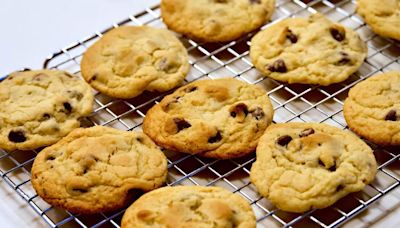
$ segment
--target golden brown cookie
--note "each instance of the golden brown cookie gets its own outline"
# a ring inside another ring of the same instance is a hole
[[[400,40],[400,28],[399,30],[400,22],[400,0],[357,0],[357,13],[361,15],[374,32],[380,35]]]
[[[273,109],[265,90],[256,85],[252,85],[232,78],[196,81],[180,88],[172,94],[167,96],[158,104],[154,106],[147,112],[143,125],[144,132],[152,138],[158,145],[171,150],[208,157],[225,159],[243,156],[251,152],[255,149],[259,138],[272,120]]]
[[[189,70],[188,55],[186,50],[182,44],[172,33],[165,29],[154,28],[146,26],[135,27],[133,26],[122,26],[114,29],[108,32],[85,52],[81,64],[82,75],[89,84],[99,91],[110,96],[123,99],[132,98],[139,95],[146,90],[149,91],[167,91],[181,84]]]
[[[194,39],[209,42],[224,42],[233,40],[260,27],[270,19],[275,7],[275,0],[161,0],[161,13],[164,23],[171,29],[175,31],[186,35]]]
[[[251,207],[246,200],[239,196],[219,187],[187,186],[178,186],[176,187],[166,187],[155,190],[142,196],[128,208],[123,217],[121,227],[125,228],[130,227],[195,227],[204,228],[208,227],[219,228],[235,227],[240,228],[256,228],[256,219]]]
[[[131,201],[132,195],[140,191],[146,192],[159,187],[165,182],[167,174],[167,162],[166,158],[159,148],[144,133],[123,131],[106,127],[97,126],[91,128],[74,130],[67,136],[54,145],[46,148],[37,155],[32,168],[32,184],[38,195],[51,205],[58,206],[75,213],[91,214],[114,210],[122,207]]]
[[[261,138],[257,147],[257,158],[251,169],[250,177],[260,194],[269,200],[277,207],[285,211],[301,213],[313,209],[318,209],[328,207],[347,194],[361,190],[375,178],[377,163],[370,147],[355,135],[349,132],[325,124],[313,123],[286,123],[271,125]]]
[[[349,127],[356,133],[375,143],[385,145],[400,146],[400,72],[393,71],[381,74],[375,75],[356,85],[349,92],[349,97],[345,100],[344,107],[344,116]]]
[[[288,18],[277,23],[256,34],[251,40],[250,55],[252,62],[256,68],[266,76],[283,82],[307,84],[317,84],[325,86],[346,80],[352,74],[357,71],[363,62],[367,54],[367,47],[356,32],[340,24],[334,23],[321,14],[318,13],[307,18]]]
[[[80,127],[80,118],[91,114],[94,100],[91,87],[82,80],[64,71],[54,70],[37,70],[33,71],[16,72],[9,75],[5,80],[0,83],[0,148],[10,151],[15,150],[28,150],[35,149],[55,143],[74,129]]]

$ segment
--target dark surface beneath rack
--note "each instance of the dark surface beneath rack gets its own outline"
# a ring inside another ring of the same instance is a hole
[[[346,125],[343,117],[342,106],[349,89],[357,83],[377,73],[400,69],[400,43],[375,35],[359,16],[355,14],[355,2],[348,0],[316,0],[312,1],[284,0],[277,0],[277,7],[272,20],[272,24],[288,17],[301,17],[320,11],[333,21],[337,21],[357,31],[368,46],[369,54],[359,71],[344,82],[326,87],[303,85],[288,85],[263,77],[254,69],[248,56],[251,34],[233,42],[210,44],[199,43],[178,35],[188,50],[190,58],[191,70],[185,82],[207,78],[232,77],[262,86],[272,100],[275,111],[274,122],[291,122],[295,121],[314,122],[321,122],[345,129]],[[168,185],[212,185],[221,186],[244,197],[251,204],[256,215],[259,227],[279,227],[283,226],[306,227],[335,227],[347,222],[362,226],[384,217],[386,212],[372,208],[374,202],[379,202],[388,196],[393,205],[388,207],[389,212],[400,205],[399,187],[400,183],[400,157],[399,148],[383,148],[367,142],[373,149],[379,165],[376,179],[361,192],[348,195],[329,208],[321,210],[313,210],[303,214],[288,213],[278,210],[267,200],[257,194],[255,187],[249,181],[249,170],[255,159],[254,154],[239,159],[225,160],[216,160],[166,151],[169,170]],[[30,171],[32,163],[38,151],[16,151],[8,153],[0,149],[0,174],[4,181],[41,217],[52,227],[119,227],[120,221],[125,209],[111,213],[103,213],[89,216],[70,213],[61,209],[52,207],[37,196],[30,183]],[[139,97],[128,100],[117,100],[96,92],[95,112],[87,119],[92,123],[126,130],[141,130],[141,124],[148,109],[163,98],[165,94],[145,93]],[[165,27],[160,18],[160,6],[154,6],[134,15],[130,15],[127,19],[89,37],[74,43],[50,56],[44,63],[45,68],[56,68],[80,75],[80,61],[85,50],[111,28],[123,25],[146,25],[158,27]]]

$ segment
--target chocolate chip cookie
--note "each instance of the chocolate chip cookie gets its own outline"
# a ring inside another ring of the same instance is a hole
[[[159,187],[165,182],[167,173],[167,162],[166,158],[159,148],[144,133],[123,131],[106,127],[97,126],[92,128],[76,129],[57,143],[40,152],[33,163],[32,172],[32,184],[38,195],[51,205],[58,206],[75,213],[93,214],[118,209],[130,202],[133,195],[141,191],[147,192]]]
[[[189,70],[188,55],[186,50],[182,44],[172,33],[165,29],[154,28],[146,26],[137,27],[131,26],[122,26],[114,29],[108,32],[85,52],[81,64],[81,69],[84,79],[93,87],[97,90],[109,96],[124,99],[136,97],[146,90],[163,92],[171,89],[182,83]]]
[[[356,85],[349,91],[349,95],[344,104],[344,116],[349,127],[356,133],[377,144],[399,146],[400,142],[400,72],[393,71],[381,74],[375,75]]]
[[[400,23],[400,0],[357,0],[357,13],[361,15],[374,32],[380,35],[400,40],[400,31],[399,27]]]
[[[74,129],[80,126],[79,118],[85,116],[89,115],[92,111],[93,102],[94,98],[90,86],[75,76],[63,71],[53,70],[37,70],[33,71],[16,72],[9,75],[5,80],[0,83],[0,148],[10,151],[15,150],[29,150],[53,144]]]
[[[206,157],[225,159],[243,156],[251,152],[255,149],[259,138],[272,120],[273,109],[266,91],[256,85],[252,85],[232,78],[196,81],[180,88],[172,94],[165,97],[160,103],[155,105],[147,113],[143,125],[144,132],[148,135],[159,145],[168,149],[180,152],[200,155]]]
[[[317,84],[325,86],[346,80],[351,74],[357,71],[363,62],[367,54],[367,46],[360,38],[356,32],[339,24],[332,22],[322,15],[318,13],[307,18],[289,18],[275,24],[256,34],[251,40],[250,55],[252,61],[256,68],[265,75],[282,82],[307,84]]]
[[[269,126],[260,140],[256,150],[257,158],[251,169],[250,177],[259,192],[281,210],[298,213],[307,211],[311,209],[318,209],[328,207],[347,194],[361,190],[375,178],[377,163],[370,147],[355,135],[349,132],[325,124],[313,123],[286,123]]]
[[[196,40],[211,42],[224,42],[233,40],[260,27],[270,19],[275,7],[275,0],[161,0],[161,15],[165,24],[171,29]]]
[[[246,200],[239,196],[219,187],[187,186],[179,186],[175,187],[166,187],[155,190],[142,196],[128,208],[123,217],[121,227],[208,227],[223,228],[227,227],[252,228],[256,228],[256,219],[251,207]]]

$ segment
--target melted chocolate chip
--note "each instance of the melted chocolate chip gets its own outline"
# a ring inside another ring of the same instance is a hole
[[[44,113],[41,119],[41,121],[44,121],[50,119],[51,115],[50,117],[50,114],[46,113]]]
[[[330,167],[329,170],[329,171],[333,172],[336,171],[336,165],[334,165]]]
[[[66,102],[64,102],[63,105],[66,113],[71,113],[72,109],[72,107],[70,103]]]
[[[314,129],[310,128],[308,128],[304,130],[299,134],[299,137],[305,137],[315,133]]]
[[[347,63],[351,62],[351,60],[348,54],[344,52],[340,52],[341,58],[337,63],[336,65],[340,65],[338,66],[349,64]]]
[[[93,76],[88,80],[89,84],[91,81],[95,81],[97,78],[98,74],[93,74]]]
[[[173,120],[175,123],[177,127],[178,131],[178,132],[184,129],[191,127],[191,124],[185,120],[180,118],[174,118]]]
[[[244,103],[240,103],[236,105],[233,109],[230,114],[232,117],[241,116],[239,115],[244,115],[245,118],[248,114],[248,110],[247,107]]]
[[[397,114],[396,110],[391,110],[386,114],[385,119],[387,121],[397,121]]]
[[[260,4],[261,2],[261,0],[250,0],[248,1],[252,4]]]
[[[197,90],[197,87],[195,86],[193,87],[189,87],[184,90],[184,91],[188,93],[193,92]]]
[[[143,142],[143,138],[141,137],[137,137],[136,140],[141,143]]]
[[[21,130],[11,130],[8,135],[8,139],[13,142],[18,143],[20,143],[26,141],[26,137],[24,132]]]
[[[262,109],[263,108],[258,107],[257,106],[255,110],[251,112],[251,115],[257,120],[259,120],[263,118],[264,117],[264,113]]]
[[[73,90],[74,91],[68,90],[67,93],[68,93],[70,98],[75,98],[79,101],[83,98],[83,94],[80,92]]]
[[[345,35],[344,31],[343,33],[338,30],[339,29],[334,28],[330,28],[330,32],[332,36],[335,40],[339,41],[339,42],[344,40],[345,39]]]
[[[279,137],[276,142],[281,146],[286,146],[292,141],[292,137],[288,135],[284,135],[284,136]]]
[[[77,192],[82,193],[86,193],[89,191],[87,189],[75,188],[74,188],[71,190]]]
[[[208,140],[208,143],[214,143],[219,142],[222,138],[222,136],[220,132],[218,130],[216,134],[216,135],[212,137],[211,136]]]
[[[287,31],[286,38],[288,38],[291,42],[292,43],[296,43],[298,40],[297,36],[289,29]]]
[[[284,61],[281,59],[276,60],[272,65],[269,65],[268,70],[272,72],[284,73],[287,72],[287,68]]]
[[[344,186],[340,184],[340,186],[339,184],[336,188],[336,192],[338,192],[344,189],[345,187]]]
[[[46,160],[55,160],[55,157],[51,155],[47,157]]]
[[[318,162],[319,165],[325,168],[325,165],[322,160],[319,159]]]

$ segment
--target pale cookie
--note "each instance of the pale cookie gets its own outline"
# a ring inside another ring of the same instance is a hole
[[[278,208],[285,211],[300,213],[313,209],[318,209],[328,207],[347,194],[361,190],[375,178],[377,163],[370,147],[355,135],[351,133],[325,124],[313,123],[287,123],[269,126],[261,138],[256,151],[257,158],[251,169],[250,177],[260,194],[269,200]]]
[[[184,34],[193,39],[209,42],[224,42],[233,40],[262,26],[270,19],[275,7],[275,0],[161,0],[161,15],[165,24],[171,29],[177,32]]]
[[[51,205],[60,207],[75,213],[91,214],[114,210],[122,207],[131,201],[132,195],[140,191],[146,192],[159,187],[165,182],[167,173],[167,162],[166,158],[159,148],[143,133],[123,131],[106,127],[97,126],[95,127],[75,130],[57,143],[40,152],[33,163],[32,172],[32,184],[38,195]]]
[[[52,70],[39,70],[35,71],[16,72],[8,76],[5,80],[0,83],[0,148],[10,151],[15,150],[28,150],[35,149],[53,144],[74,129],[80,127],[80,118],[91,114],[94,99],[90,86],[78,78],[64,71]]]
[[[400,146],[400,72],[394,72],[394,71],[373,76],[358,84],[349,91],[349,95],[344,104],[344,116],[349,127],[357,134],[375,143],[385,145]]]
[[[196,81],[180,88],[172,94],[167,96],[158,104],[154,106],[147,112],[143,125],[144,132],[152,138],[158,145],[171,150],[208,157],[225,159],[243,156],[255,150],[259,138],[272,120],[273,109],[266,91],[256,85],[252,85],[232,78]]]
[[[245,199],[222,188],[218,187],[188,186],[178,186],[176,187],[166,187],[155,190],[142,196],[128,208],[123,217],[121,227],[125,228],[132,227],[172,227],[180,228],[187,227],[206,228],[210,227],[217,228],[256,228],[256,219],[251,207]]]
[[[357,13],[361,15],[374,32],[380,35],[400,40],[400,0],[357,0]]]
[[[266,76],[283,82],[307,84],[317,84],[325,86],[346,80],[352,74],[357,71],[363,62],[367,54],[367,46],[354,31],[341,25],[332,22],[320,14],[315,14],[308,18],[290,18],[279,22],[269,27],[255,35],[251,40],[250,55],[252,61],[255,67]]]
[[[114,29],[108,32],[85,52],[81,64],[82,75],[89,84],[99,91],[105,94],[113,97],[126,99],[135,97],[146,91],[156,91],[161,92],[169,90],[181,84],[189,71],[188,55],[186,50],[180,41],[172,33],[165,29],[154,28],[145,26],[138,27],[130,26],[122,26]]]

